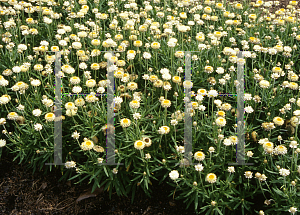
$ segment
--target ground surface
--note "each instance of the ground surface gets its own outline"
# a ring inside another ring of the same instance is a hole
[[[147,197],[142,191],[136,193],[136,197],[133,204],[130,203],[131,197],[120,197],[115,193],[112,194],[112,198],[110,201],[108,192],[99,189],[97,196],[84,199],[78,202],[75,201],[84,193],[90,191],[91,187],[87,182],[81,185],[71,183],[71,181],[65,182],[58,182],[61,175],[58,171],[49,173],[45,176],[42,172],[37,172],[32,175],[32,170],[13,160],[13,155],[2,155],[0,162],[0,215],[24,215],[57,214],[66,215],[89,214],[94,215],[98,214],[143,215],[191,215],[196,214],[192,208],[193,204],[187,211],[185,203],[167,196],[175,189],[164,183],[158,186],[158,182],[153,181],[152,192],[152,198]],[[255,203],[252,209],[258,210],[263,209],[263,204],[264,198],[258,197],[249,201]],[[229,212],[232,215],[240,215],[242,211]],[[252,215],[246,211],[245,215]]]
[[[36,173],[32,176],[32,170],[25,168],[24,165],[19,165],[17,161],[13,162],[13,156],[3,156],[0,161],[0,214],[25,215],[30,214],[34,215],[43,214],[97,214],[142,214],[146,215],[151,214],[159,215],[172,214],[190,215],[195,214],[192,209],[185,211],[185,204],[179,201],[173,201],[172,197],[168,197],[173,188],[166,185],[158,185],[158,183],[153,183],[153,194],[151,199],[141,192],[136,194],[135,202],[130,205],[130,197],[118,197],[116,193],[112,193],[112,198],[110,201],[108,192],[99,193],[96,197],[91,197],[80,201],[76,204],[76,199],[82,194],[86,192],[91,187],[88,185],[81,185],[68,182],[58,182],[60,177],[59,173],[50,173],[45,176],[41,173]]]

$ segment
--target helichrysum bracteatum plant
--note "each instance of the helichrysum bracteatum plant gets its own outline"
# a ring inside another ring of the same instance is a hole
[[[12,152],[19,161],[28,163],[34,170],[60,168],[63,174],[62,179],[89,180],[94,188],[102,186],[111,193],[115,191],[120,195],[131,195],[133,201],[136,190],[142,188],[150,197],[152,180],[165,181],[174,187],[173,197],[182,200],[202,214],[229,214],[236,210],[260,214],[288,213],[295,214],[300,206],[299,195],[300,169],[298,156],[300,152],[299,143],[300,104],[299,72],[300,68],[299,57],[300,34],[298,1],[290,1],[286,8],[278,7],[279,1],[250,1],[156,0],[150,1],[128,0],[102,1],[72,0],[68,1],[36,0],[25,1],[1,0],[0,7],[0,73],[0,123],[2,130],[0,141],[0,157],[3,152]],[[237,64],[243,64],[244,72],[245,162],[255,165],[227,165],[236,161],[236,146],[239,140],[236,133],[237,102],[236,87],[240,84],[237,79]],[[97,165],[107,163],[107,88],[108,84],[107,69],[114,72],[114,90],[115,162],[125,165]],[[54,163],[55,88],[61,87],[62,115],[62,161],[66,165],[48,166],[44,163]],[[190,155],[192,164],[184,157],[185,145],[183,141],[185,133],[185,88],[191,88],[192,148]],[[61,86],[55,86],[55,54],[61,51]],[[186,51],[191,51],[191,82],[185,78]],[[258,196],[263,196],[264,207],[258,210],[253,203]],[[243,59],[236,56],[243,50]],[[109,51],[115,51],[113,55]]]

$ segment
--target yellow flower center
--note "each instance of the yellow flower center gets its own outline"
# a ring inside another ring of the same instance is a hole
[[[53,117],[54,114],[53,113],[49,113],[45,116],[48,118]]]
[[[203,157],[203,153],[201,152],[199,152],[195,154],[197,155],[195,156],[199,157]]]
[[[143,144],[143,142],[141,141],[139,141],[135,144],[138,146],[142,146]]]

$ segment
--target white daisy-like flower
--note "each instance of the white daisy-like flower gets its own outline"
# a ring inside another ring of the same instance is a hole
[[[294,112],[293,110],[293,115],[296,116],[298,116],[299,118],[300,114],[300,110],[295,110]]]
[[[234,166],[229,166],[231,167],[228,167],[227,171],[231,173],[234,173],[235,171],[235,170]]]
[[[246,171],[244,175],[245,175],[246,178],[252,178],[253,177],[252,174],[254,174],[250,171]]]
[[[158,131],[159,134],[168,134],[170,132],[170,128],[167,126],[161,126]]]
[[[217,181],[217,177],[214,173],[210,173],[206,176],[206,180],[210,183],[215,183]]]
[[[150,147],[152,143],[152,140],[148,137],[143,137],[142,141],[146,142],[145,143],[145,146],[148,147]]]
[[[144,149],[145,145],[145,142],[141,140],[137,140],[136,142],[135,140],[134,147],[139,150],[140,150]]]
[[[6,124],[6,119],[4,118],[0,118],[0,125],[2,125]]]
[[[81,146],[80,146],[83,151],[91,150],[94,146],[94,145],[93,141],[89,140],[85,140],[87,141],[82,142]]]
[[[76,130],[75,133],[74,131],[71,137],[75,139],[79,139],[80,136],[80,132],[79,134]]]
[[[33,115],[37,117],[39,117],[41,114],[43,112],[39,109],[34,109],[32,112]]]
[[[262,145],[267,142],[269,142],[268,138],[264,138],[262,139],[261,139],[257,142],[261,145]]]
[[[101,94],[105,92],[105,88],[103,87],[98,87],[96,91],[98,91],[96,92]]]
[[[218,117],[216,120],[216,123],[217,125],[222,127],[226,125],[226,119],[222,117]]]
[[[19,111],[23,111],[25,107],[24,105],[19,104],[17,107],[17,108]]]
[[[289,147],[292,148],[297,148],[298,143],[296,142],[298,141],[291,141]]]
[[[217,97],[218,96],[218,92],[215,90],[210,90],[210,92],[209,90],[207,94],[208,96],[209,97],[211,98],[212,97]]]
[[[287,148],[283,145],[279,145],[275,147],[275,152],[278,154],[286,154],[287,152]]]
[[[223,74],[225,70],[223,69],[225,68],[219,67],[216,69],[216,73],[221,74]]]
[[[72,92],[77,94],[81,92],[82,90],[83,89],[79,86],[75,86],[72,88]]]
[[[120,125],[124,128],[125,127],[129,127],[131,123],[130,119],[124,118],[120,120]]]
[[[46,114],[45,117],[45,118],[47,122],[51,122],[55,120],[55,114],[54,114],[51,112],[50,112]]]
[[[279,173],[281,176],[285,176],[284,177],[289,175],[290,174],[290,170],[283,168],[282,167],[279,171]]]
[[[34,125],[34,129],[37,131],[41,131],[43,127],[40,123],[38,123]]]
[[[170,122],[172,126],[174,126],[178,124],[178,121],[176,119],[172,119]]]
[[[6,144],[6,140],[2,139],[0,139],[0,148],[5,146]]]
[[[203,161],[205,159],[205,155],[202,151],[198,151],[194,154],[194,158],[198,161]]]
[[[148,52],[144,52],[143,54],[143,58],[148,60],[149,59],[151,58],[151,54]]]
[[[169,173],[169,177],[173,180],[175,180],[179,178],[179,174],[177,170],[173,170]]]
[[[255,110],[250,106],[248,106],[244,108],[245,110],[245,112],[250,113],[251,113]]]
[[[247,151],[247,155],[248,157],[252,157],[254,153],[251,151]]]
[[[75,168],[76,164],[76,162],[72,161],[68,161],[65,163],[65,167],[68,168]]]
[[[213,153],[215,150],[215,148],[213,147],[209,147],[208,151],[211,153]]]
[[[176,146],[176,151],[183,154],[185,151],[185,150],[184,146]]]
[[[197,108],[201,111],[205,111],[206,107],[203,105],[201,105]]]
[[[112,172],[114,173],[112,174],[117,174],[118,172],[119,171],[115,168],[113,168]]]
[[[198,94],[197,95],[195,98],[197,101],[202,101],[204,97],[202,95]]]
[[[226,146],[230,146],[232,143],[230,139],[229,138],[225,138],[227,139],[224,139],[223,144]]]
[[[298,208],[292,207],[290,207],[289,212],[293,214],[294,215],[296,213],[297,209]]]
[[[36,79],[35,79],[31,81],[31,85],[35,87],[40,86],[41,82],[40,80]]]
[[[147,74],[145,74],[141,77],[145,80],[149,80],[149,77],[151,77]]]
[[[115,104],[121,104],[123,101],[122,97],[118,96],[114,98],[114,100]]]
[[[195,165],[195,170],[201,172],[204,168],[202,164],[199,164]]]
[[[266,181],[267,178],[265,174],[262,174],[260,178],[259,179],[261,182]]]
[[[134,119],[137,120],[141,118],[141,114],[139,113],[134,113],[133,116]]]
[[[244,96],[244,100],[246,100],[247,101],[252,100],[252,95],[248,93],[245,93]]]
[[[14,120],[18,119],[19,115],[15,112],[10,112],[7,116],[8,119],[10,120]]]
[[[151,155],[148,153],[146,154],[145,155],[145,159],[151,159]]]
[[[269,88],[270,84],[270,82],[266,80],[261,80],[259,83],[259,84],[261,88],[266,88],[264,89]]]

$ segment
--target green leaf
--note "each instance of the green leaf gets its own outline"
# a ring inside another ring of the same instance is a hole
[[[218,207],[214,208],[218,211],[218,214],[223,215],[223,214],[219,209]]]
[[[99,185],[98,180],[95,180],[93,185],[91,193],[92,192],[93,193],[98,186],[99,188]]]
[[[102,169],[100,169],[90,178],[90,182],[97,176],[99,175]]]
[[[107,177],[109,177],[109,175],[106,169],[106,166],[104,164],[104,171]]]
[[[282,191],[277,188],[272,188],[274,191],[275,192],[279,195],[281,196],[285,196],[285,195]]]
[[[197,210],[198,204],[198,194],[199,193],[195,192],[195,210]]]

